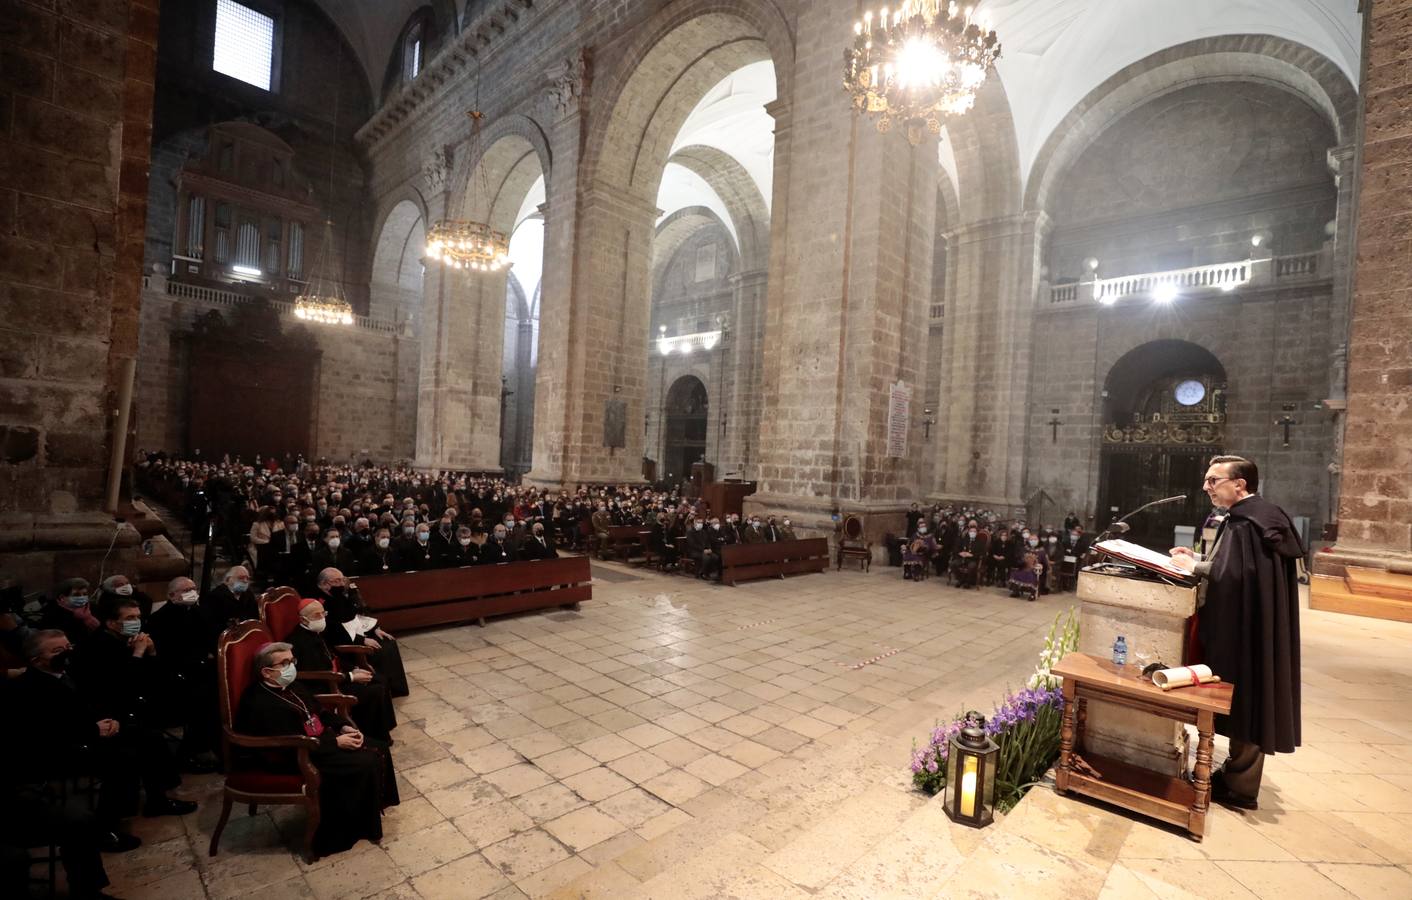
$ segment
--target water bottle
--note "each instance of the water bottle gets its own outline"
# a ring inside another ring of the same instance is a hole
[[[1116,640],[1113,647],[1113,663],[1118,666],[1126,666],[1128,650],[1125,637],[1120,635]]]

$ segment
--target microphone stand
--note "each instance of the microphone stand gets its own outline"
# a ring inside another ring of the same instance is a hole
[[[1130,529],[1126,521],[1137,514],[1153,507],[1186,500],[1188,495],[1182,494],[1152,501],[1132,511],[1113,522],[1095,539],[1091,547],[1085,564],[1090,565],[1096,562],[1099,554],[1097,544],[1109,537],[1126,534]]]

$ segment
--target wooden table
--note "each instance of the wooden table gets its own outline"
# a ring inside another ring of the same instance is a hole
[[[1066,655],[1051,671],[1063,678],[1064,706],[1059,763],[1056,774],[1056,788],[1061,795],[1072,791],[1185,828],[1193,839],[1202,841],[1209,802],[1214,724],[1214,715],[1230,713],[1233,685],[1226,683],[1180,688],[1165,692],[1140,677],[1137,666],[1118,667],[1108,660],[1077,652]],[[1097,700],[1197,726],[1199,738],[1193,780],[1169,776],[1103,756],[1081,753],[1087,700]]]

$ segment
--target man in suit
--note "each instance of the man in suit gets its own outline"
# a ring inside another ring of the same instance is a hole
[[[758,516],[752,516],[749,524],[743,531],[741,537],[744,544],[754,544],[770,542],[772,539],[760,520]]]
[[[457,528],[455,537],[450,546],[445,552],[442,559],[442,566],[446,568],[454,568],[478,565],[480,561],[480,545],[473,539],[471,527],[463,525]],[[482,545],[484,535],[482,531]]]
[[[299,524],[297,516],[290,514],[273,527],[270,542],[260,551],[260,568],[265,571],[270,582],[276,584],[291,584],[295,573],[293,563],[293,552],[299,542]]]
[[[356,556],[351,549],[343,545],[341,530],[335,527],[324,533],[320,544],[311,557],[311,565],[315,572],[328,568],[336,568],[346,572],[357,572]]]
[[[179,576],[168,583],[166,603],[147,619],[147,629],[152,638],[163,684],[169,686],[164,693],[167,721],[179,721],[183,726],[181,752],[183,768],[191,772],[214,771],[214,760],[200,758],[218,750],[219,723],[215,657],[216,637],[212,624],[201,607],[195,583],[190,578]]]
[[[955,573],[958,587],[974,589],[978,587],[981,564],[986,555],[987,547],[986,537],[979,529],[977,520],[972,519],[967,524],[967,529],[959,535],[951,566]]]
[[[317,523],[310,518],[306,518],[302,531],[302,536],[291,553],[291,563],[290,580],[292,584],[301,594],[311,592],[314,585],[317,571],[314,562],[315,553],[323,546],[319,539],[321,531]]]
[[[221,583],[212,589],[200,602],[215,636],[235,622],[258,618],[255,598],[249,590],[250,578],[248,570],[243,566],[232,566],[225,574]]]
[[[521,543],[519,550],[519,558],[523,560],[535,560],[557,558],[557,552],[547,536],[543,522],[534,522],[531,535]]]
[[[712,520],[710,530],[706,529],[704,520],[698,519],[693,522],[692,529],[687,536],[687,554],[696,562],[697,578],[708,579],[719,574],[721,565],[719,552],[723,540],[720,536],[720,520]]]

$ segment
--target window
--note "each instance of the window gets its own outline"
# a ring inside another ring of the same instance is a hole
[[[421,24],[417,24],[408,32],[405,45],[406,77],[408,81],[414,80],[419,74],[422,68],[423,41],[422,36],[423,30]]]
[[[212,69],[268,91],[271,87],[274,40],[274,19],[232,0],[216,0],[216,20]]]

